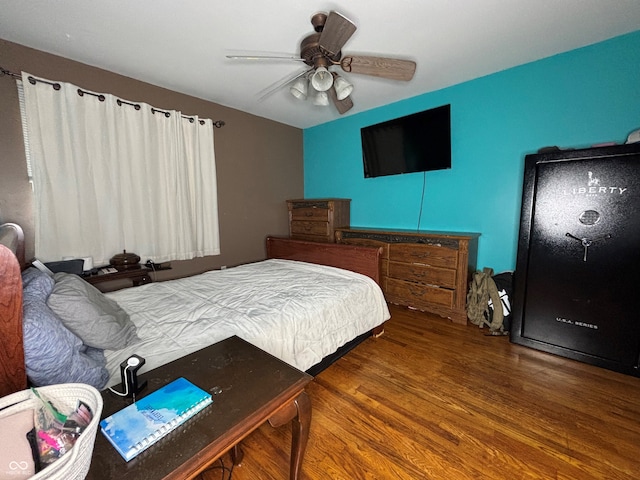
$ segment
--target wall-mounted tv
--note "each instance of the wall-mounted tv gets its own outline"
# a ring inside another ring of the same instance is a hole
[[[364,171],[364,176],[368,178],[382,176],[445,169],[451,169],[451,145],[450,104],[365,127],[361,129]]]

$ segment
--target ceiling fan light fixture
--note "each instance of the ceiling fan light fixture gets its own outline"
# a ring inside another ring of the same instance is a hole
[[[319,66],[315,71],[311,77],[311,83],[314,89],[319,92],[326,92],[333,84],[333,77],[331,73],[323,66]]]
[[[328,95],[326,91],[319,91],[314,95],[313,100],[313,104],[317,106],[328,106],[329,104],[329,100]]]
[[[341,77],[336,75],[334,82],[334,86],[336,93],[337,99],[341,101],[348,97],[352,92],[354,88],[352,84],[345,79]]]
[[[306,66],[302,73],[293,73],[262,91],[261,100],[287,86],[291,94],[300,100],[308,100],[316,105],[323,105],[333,104],[341,115],[353,108],[351,96],[354,86],[346,79],[341,78],[336,72],[340,70],[348,75],[352,74],[365,75],[384,79],[409,82],[413,78],[416,70],[416,62],[411,60],[369,55],[343,55],[343,48],[358,28],[355,23],[337,11],[330,11],[329,13],[319,12],[312,16],[311,21],[314,32],[303,37],[299,44],[299,54],[295,57],[276,55],[227,55],[227,58],[251,60],[283,60],[303,62]]]
[[[306,78],[298,78],[290,88],[290,93],[295,97],[301,100],[306,100],[308,92],[308,83]]]

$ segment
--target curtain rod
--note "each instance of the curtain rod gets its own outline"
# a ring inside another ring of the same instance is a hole
[[[17,74],[5,69],[4,68],[0,66],[0,76],[10,76],[19,79],[21,78],[21,75]]]
[[[61,88],[59,83],[45,81],[29,76],[28,79],[31,84],[35,84],[37,81],[51,85],[55,90],[59,90]],[[22,79],[21,75],[10,71],[0,66],[0,76],[9,76],[18,79]],[[78,88],[77,92],[81,97],[85,94],[91,95],[97,97],[99,101],[104,101],[106,96],[87,91]],[[137,110],[141,108],[139,104],[136,104],[119,99],[118,98],[117,103],[120,107],[124,104],[132,106]],[[171,116],[169,111],[157,109],[152,107],[151,109],[152,113],[162,113],[167,117]],[[225,121],[219,120],[217,121],[212,121],[213,127],[220,128],[225,125]],[[193,123],[195,118],[183,115],[182,118],[188,119]],[[200,124],[204,124],[204,120],[200,120]]]

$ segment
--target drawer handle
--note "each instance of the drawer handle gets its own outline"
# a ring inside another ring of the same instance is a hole
[[[305,211],[304,216],[308,217],[312,217],[313,216],[313,212],[306,212]]]
[[[410,285],[409,290],[413,296],[419,296],[425,293],[425,289],[423,288],[415,288],[411,286]]]
[[[429,267],[432,265],[428,263],[426,263],[412,262],[412,265],[423,266]]]
[[[427,292],[430,288],[432,289],[436,289],[441,290],[441,287],[439,285],[431,284],[424,284],[423,286],[411,285],[409,287],[409,291],[414,295],[421,295]]]

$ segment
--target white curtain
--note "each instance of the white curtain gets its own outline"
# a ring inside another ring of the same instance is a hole
[[[120,100],[112,95],[89,92],[71,84],[38,78],[23,72],[24,103],[35,196],[36,255],[43,261],[59,260],[65,257],[92,257],[96,265],[107,264],[112,256],[125,250],[140,255],[143,262],[149,259],[159,262],[219,254],[217,192],[212,120],[186,117],[179,112],[154,111],[150,105]],[[29,77],[37,78],[31,83]]]

